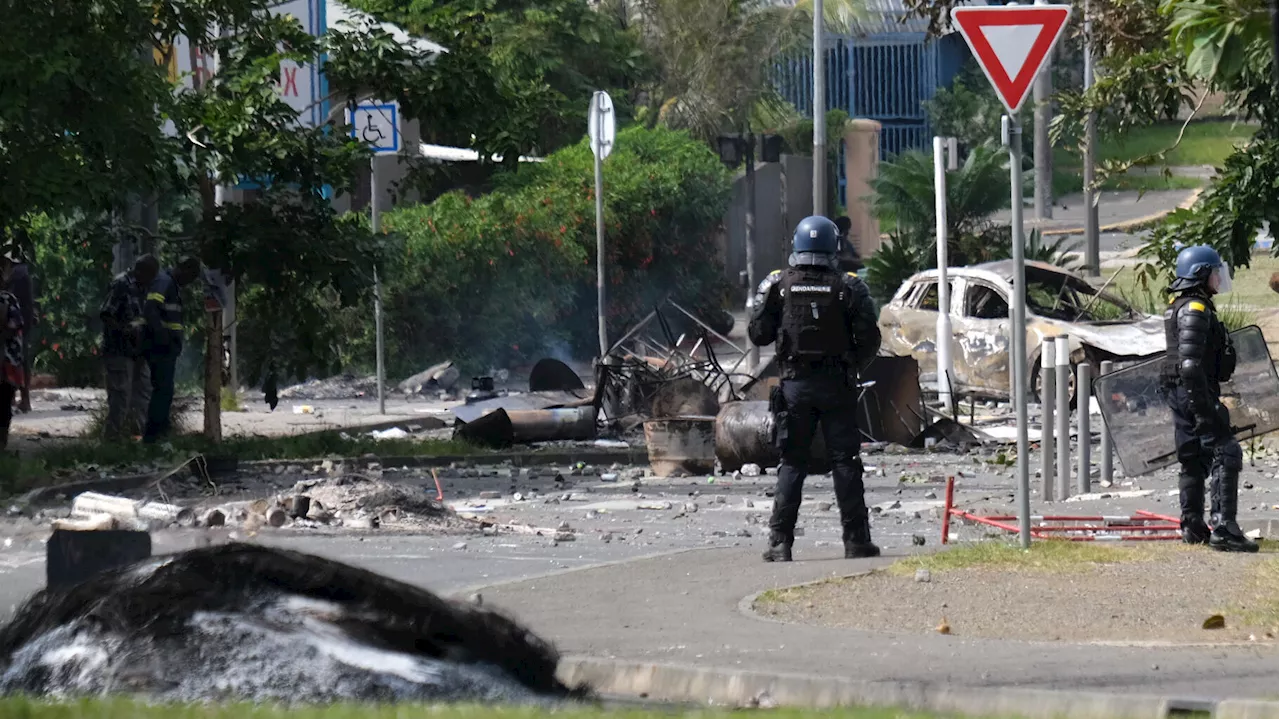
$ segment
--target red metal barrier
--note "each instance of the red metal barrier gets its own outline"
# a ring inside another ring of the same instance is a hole
[[[1180,524],[1177,518],[1140,510],[1131,515],[1035,515],[1030,518],[1032,538],[1074,541],[1166,541],[1181,540]],[[951,517],[998,528],[1009,533],[1018,533],[1018,518],[1013,515],[977,515],[956,507],[954,501],[954,477],[947,477],[941,543],[948,544]]]

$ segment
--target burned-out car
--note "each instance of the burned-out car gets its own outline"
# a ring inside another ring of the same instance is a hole
[[[1028,385],[1034,400],[1039,397],[1041,347],[1043,338],[1062,335],[1068,336],[1072,366],[1089,361],[1096,371],[1101,360],[1113,360],[1119,368],[1165,351],[1163,318],[1142,313],[1118,297],[1099,291],[1081,276],[1043,262],[1026,262],[1026,346],[1028,357]],[[957,392],[983,397],[1006,398],[1011,395],[1010,332],[1010,304],[1013,263],[1007,260],[947,269],[950,291],[952,386]],[[879,324],[883,334],[882,352],[916,358],[920,365],[922,384],[936,383],[936,325],[939,308],[938,271],[929,269],[907,279],[880,312]],[[1071,391],[1074,399],[1074,368]]]

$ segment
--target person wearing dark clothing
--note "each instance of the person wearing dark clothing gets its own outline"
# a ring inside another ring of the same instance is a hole
[[[1182,537],[1187,544],[1206,544],[1219,551],[1256,552],[1259,546],[1244,535],[1236,521],[1239,474],[1243,466],[1242,450],[1231,426],[1229,412],[1220,400],[1220,383],[1229,380],[1236,366],[1235,350],[1224,325],[1217,317],[1212,295],[1231,291],[1230,271],[1217,252],[1206,245],[1183,248],[1176,259],[1176,278],[1168,290],[1175,294],[1164,314],[1166,353],[1162,369],[1162,384],[1167,402],[1173,414],[1176,452],[1181,468],[1179,480]],[[1209,480],[1211,529],[1204,521],[1205,488],[1205,480]]]
[[[34,294],[34,287],[29,264],[21,261],[15,253],[11,253],[10,258],[12,266],[8,280],[0,283],[0,288],[12,294],[19,305],[23,321],[23,329],[21,335],[23,354],[23,383],[20,389],[19,411],[31,412],[30,397],[32,332],[36,325],[36,310]]]
[[[852,225],[852,221],[846,216],[840,216],[834,220],[837,230],[838,243],[839,271],[857,273],[864,267],[857,250],[849,236]]]
[[[781,459],[770,525],[769,549],[763,554],[766,561],[790,561],[811,442],[820,422],[832,465],[846,558],[877,557],[880,549],[872,543],[864,495],[857,414],[856,375],[877,353],[881,339],[876,308],[865,284],[853,274],[837,271],[837,226],[825,217],[809,217],[797,225],[788,269],[772,272],[760,285],[750,304],[749,339],[759,347],[775,342],[782,380],[770,398]]]
[[[4,450],[7,446],[15,396],[19,389],[26,386],[23,338],[23,311],[16,295],[4,289],[0,290],[0,450]],[[0,257],[0,288],[8,286],[17,260],[11,251],[5,251]]]
[[[102,353],[106,372],[108,409],[103,432],[105,440],[115,441],[145,428],[151,393],[149,368],[142,347],[144,325],[143,306],[145,293],[159,271],[158,262],[151,255],[145,255],[136,262],[133,270],[119,274],[113,281],[100,309],[100,318],[103,323]]]
[[[145,443],[153,443],[170,433],[170,415],[174,393],[176,364],[182,348],[183,334],[181,289],[199,277],[200,263],[193,258],[184,258],[175,269],[158,272],[147,288],[143,308],[144,327],[143,338],[144,353],[151,377],[151,395],[143,438]]]

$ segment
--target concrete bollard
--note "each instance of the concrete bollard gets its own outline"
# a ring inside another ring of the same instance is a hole
[[[1052,502],[1055,498],[1054,431],[1055,411],[1055,371],[1056,355],[1054,337],[1047,337],[1042,341],[1041,362],[1041,405],[1042,409],[1041,436],[1042,464],[1041,468],[1042,480],[1042,500]]]
[[[1057,460],[1057,500],[1066,500],[1070,495],[1071,460],[1070,455],[1070,352],[1067,335],[1060,335],[1055,340],[1056,358],[1055,365],[1057,388],[1056,436]]]
[[[1077,492],[1086,495],[1090,490],[1090,468],[1091,434],[1090,399],[1092,395],[1092,367],[1088,361],[1084,361],[1077,367],[1077,429],[1078,441]]]
[[[1103,487],[1108,486],[1113,482],[1113,457],[1112,440],[1109,430],[1104,420],[1101,427],[1100,465],[1100,481]],[[1109,360],[1103,360],[1100,366],[1100,376],[1105,376],[1113,371],[1114,363]]]

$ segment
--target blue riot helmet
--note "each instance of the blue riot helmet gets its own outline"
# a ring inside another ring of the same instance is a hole
[[[839,232],[836,224],[824,216],[811,216],[804,219],[797,225],[793,237],[793,250],[788,263],[793,266],[800,265],[814,265],[831,266],[835,263],[839,244]]]
[[[1169,289],[1176,291],[1183,290],[1205,285],[1212,293],[1225,293],[1230,291],[1231,287],[1230,269],[1222,260],[1218,252],[1208,245],[1197,245],[1183,248],[1177,256],[1175,270],[1176,278]]]

